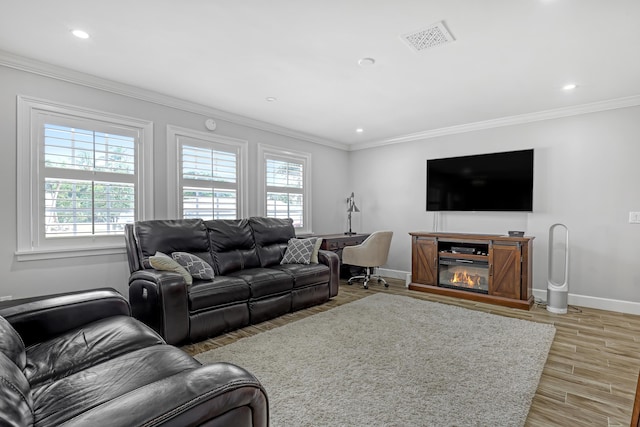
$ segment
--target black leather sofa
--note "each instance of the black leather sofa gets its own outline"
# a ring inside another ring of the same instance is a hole
[[[296,237],[291,219],[253,217],[238,220],[216,220],[186,219],[141,221],[125,226],[125,237],[130,270],[129,299],[134,317],[151,326],[170,344],[198,341],[249,325],[265,321],[290,312],[326,302],[338,293],[340,260],[334,252],[319,250],[317,264],[281,264],[289,239]],[[149,258],[159,252],[170,254],[178,251],[187,252],[201,258],[213,268],[215,276],[212,280],[195,280],[190,287],[179,273],[151,269]]]
[[[11,301],[0,303],[0,426],[126,426],[268,426],[268,405],[266,393],[256,378],[244,369],[230,364],[218,363],[204,366],[178,348],[166,344],[157,333],[130,316],[130,308],[125,298],[110,288],[91,291]]]

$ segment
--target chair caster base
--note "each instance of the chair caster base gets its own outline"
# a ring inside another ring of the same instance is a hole
[[[368,268],[366,274],[352,277],[348,279],[347,284],[352,285],[356,281],[363,281],[363,289],[369,289],[368,283],[372,280],[376,279],[379,285],[380,283],[384,284],[385,288],[388,288],[389,286],[385,279],[377,275],[372,274]]]
[[[388,288],[389,286],[389,285],[386,281],[385,279],[379,278],[377,279],[378,283],[383,283],[385,288]]]

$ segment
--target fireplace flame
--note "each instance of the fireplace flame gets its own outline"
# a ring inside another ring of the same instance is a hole
[[[454,272],[453,278],[451,279],[451,283],[459,286],[470,287],[468,288],[480,287],[481,275],[471,275],[465,271]]]

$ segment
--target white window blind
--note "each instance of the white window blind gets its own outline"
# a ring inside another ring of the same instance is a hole
[[[304,228],[304,164],[300,162],[267,157],[265,162],[266,176],[266,214],[268,217],[281,218],[292,218],[295,228]]]
[[[167,125],[168,158],[167,179],[167,211],[170,217],[213,219],[234,219],[243,217],[244,210],[247,204],[246,177],[247,170],[246,163],[248,147],[247,141],[172,125]]]
[[[41,166],[41,174],[44,178],[43,184],[44,204],[44,238],[89,235],[99,235],[122,234],[125,223],[132,223],[135,218],[136,178],[136,141],[135,137],[66,126],[45,122],[43,126],[44,138],[44,162]]]
[[[262,144],[258,144],[260,184],[258,191],[259,199],[259,208],[265,216],[277,218],[291,218],[297,233],[312,233],[311,226],[311,155],[307,153],[284,150],[278,147]]]
[[[239,210],[238,195],[238,153],[234,151],[226,151],[222,149],[213,147],[209,144],[204,144],[185,138],[183,142],[179,142],[180,152],[180,185],[182,201],[182,217],[187,218],[220,219],[234,219],[238,217]]]

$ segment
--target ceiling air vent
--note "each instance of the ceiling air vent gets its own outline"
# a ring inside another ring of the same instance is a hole
[[[445,44],[455,41],[455,39],[447,29],[443,20],[426,28],[403,35],[401,37],[412,49],[418,52],[422,51],[426,49]]]

